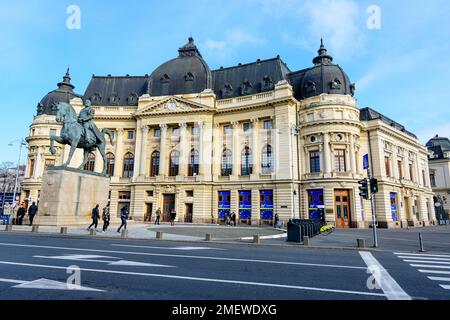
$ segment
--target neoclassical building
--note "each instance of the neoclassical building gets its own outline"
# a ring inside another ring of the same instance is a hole
[[[46,167],[61,165],[67,156],[68,149],[58,145],[56,157],[49,153],[49,137],[59,132],[61,126],[55,120],[54,104],[60,101],[69,102],[79,112],[88,98],[96,110],[95,121],[99,129],[108,128],[114,132],[114,144],[108,144],[108,172],[111,178],[110,202],[113,214],[117,214],[122,206],[129,204],[134,220],[141,220],[160,207],[164,213],[176,208],[178,221],[198,223],[220,222],[226,213],[235,211],[240,223],[259,225],[271,223],[275,211],[284,222],[293,217],[317,219],[322,217],[339,227],[366,228],[371,222],[370,202],[359,197],[358,181],[367,176],[362,161],[364,155],[369,153],[371,168],[379,181],[380,191],[376,196],[376,213],[380,226],[388,228],[427,225],[435,221],[433,198],[428,171],[428,152],[415,136],[398,123],[371,109],[359,109],[354,98],[355,86],[341,67],[335,63],[322,43],[311,67],[298,71],[291,71],[279,57],[211,71],[191,37],[188,43],[179,49],[178,57],[164,63],[148,76],[93,76],[83,96],[75,93],[68,71],[56,90],[48,93],[38,105],[38,111],[30,128],[27,176],[23,184],[25,198],[38,201],[42,176]],[[100,172],[102,167],[99,154],[91,154],[85,169]],[[81,154],[77,153],[73,166],[81,164]]]

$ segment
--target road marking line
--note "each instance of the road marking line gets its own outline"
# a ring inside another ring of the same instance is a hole
[[[432,258],[426,257],[408,256],[400,256],[397,258],[404,259],[418,259],[422,260],[437,261],[450,261],[450,259],[442,258]]]
[[[33,281],[27,282],[13,287],[13,288],[24,289],[29,289],[52,290],[58,290],[79,291],[88,291],[101,292],[105,292],[104,290],[96,289],[82,286],[78,285],[74,285],[47,279],[41,279]]]
[[[85,259],[83,255],[75,256],[40,256],[36,255],[38,256],[33,256],[34,258],[47,259],[61,260],[76,261],[88,262],[101,263],[105,263],[109,265],[133,266],[148,267],[175,267],[173,266],[156,264],[139,262],[122,260],[119,260],[119,258],[113,258],[118,260],[120,261],[107,261],[103,260]],[[96,256],[99,257],[103,257],[101,256]]]
[[[417,268],[425,268],[442,269],[450,269],[450,266],[431,265],[426,265],[414,264],[410,264],[410,266]]]
[[[450,265],[450,262],[445,262],[431,261],[415,260],[403,260],[404,262],[411,263],[415,263],[432,264],[449,265]]]
[[[111,246],[122,247],[139,248],[154,249],[173,250],[187,251],[204,250],[214,250],[225,251],[226,249],[217,248],[201,247],[166,247],[148,246],[128,245],[115,244],[111,244]]]
[[[21,281],[17,280],[7,279],[0,278],[0,282],[7,283],[22,284],[27,283],[27,281]]]
[[[291,289],[309,291],[315,291],[333,293],[338,293],[356,295],[374,296],[381,297],[386,297],[386,295],[381,293],[377,293],[357,291],[353,291],[336,289],[321,288],[287,285],[243,281],[233,280],[227,280],[208,278],[203,278],[183,276],[167,275],[146,273],[105,270],[81,268],[80,271],[99,273],[103,273],[138,276],[161,278],[185,280],[206,282],[221,283],[239,285],[243,285],[267,287]],[[66,270],[66,267],[47,265],[43,265],[0,261],[0,264],[7,265],[30,267],[52,269]]]
[[[167,257],[178,258],[187,259],[185,258],[194,259],[212,260],[223,261],[228,261],[249,262],[258,263],[275,264],[286,265],[307,266],[324,267],[335,268],[354,269],[361,270],[365,270],[368,268],[363,267],[340,265],[333,265],[319,264],[305,263],[291,262],[268,260],[255,260],[249,259],[227,258],[216,257],[202,256],[178,255],[172,254],[162,254],[139,252],[132,252],[118,251],[108,250],[90,249],[74,248],[58,247],[48,246],[28,245],[10,244],[0,243],[0,246],[21,247],[35,248],[64,250],[71,251],[94,252],[110,253],[119,254],[139,255],[144,256],[152,256]]]
[[[443,274],[450,275],[450,271],[443,271],[431,270],[419,269],[418,271],[422,273],[439,274]]]
[[[393,253],[396,255],[409,256],[413,256],[430,257],[435,257],[450,258],[450,255],[441,255],[425,254],[421,254],[405,253]]]
[[[362,258],[366,264],[369,270],[376,270],[377,272],[372,273],[377,283],[381,288],[386,295],[389,300],[413,300],[400,286],[390,275],[386,270],[375,258],[370,252],[362,252],[361,250],[360,254]]]
[[[450,282],[450,278],[440,277],[432,277],[428,276],[429,279],[435,281],[439,281]]]
[[[450,285],[440,285],[441,287],[447,290],[450,290]]]

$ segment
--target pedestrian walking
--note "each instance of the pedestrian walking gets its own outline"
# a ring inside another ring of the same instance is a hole
[[[174,224],[176,217],[176,210],[173,208],[170,213],[170,218],[171,226],[174,226]]]
[[[97,204],[95,208],[92,211],[92,221],[93,221],[91,225],[87,228],[87,231],[90,231],[93,226],[96,230],[98,226],[98,221],[100,217],[99,210],[99,204]]]
[[[231,217],[229,213],[227,213],[229,212],[225,213],[225,222],[227,226],[230,226],[231,224]]]
[[[117,231],[119,234],[121,230],[123,227],[126,231],[127,227],[127,221],[129,217],[129,212],[127,206],[126,206],[121,209],[121,220],[122,224],[121,225]]]
[[[18,225],[22,225],[23,223],[23,218],[25,217],[26,213],[26,208],[25,210],[24,204],[21,204],[17,212],[17,223]]]
[[[161,209],[162,208],[158,208],[156,212],[155,213],[156,217],[155,221],[155,225],[160,225]]]
[[[281,223],[280,222],[278,213],[276,213],[274,217],[274,228],[279,228],[281,227]]]
[[[28,210],[29,221],[29,225],[32,226],[33,224],[34,217],[35,217],[38,211],[38,208],[35,202],[34,201]]]
[[[108,204],[104,209],[103,207],[102,219],[104,223],[103,228],[103,233],[107,232],[108,227],[110,223],[110,205]]]
[[[236,214],[234,211],[231,216],[231,222],[232,226],[236,226]]]
[[[3,214],[6,218],[5,219],[7,222],[8,225],[9,223],[10,225],[13,212],[11,205],[9,203],[5,203],[4,207]]]

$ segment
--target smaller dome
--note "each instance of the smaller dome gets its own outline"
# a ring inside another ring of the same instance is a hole
[[[63,81],[57,84],[58,89],[54,90],[50,92],[38,103],[37,110],[37,115],[55,115],[53,108],[56,104],[60,102],[64,102],[69,103],[71,99],[82,96],[72,90],[76,87],[71,83],[71,79],[69,70],[68,68],[64,78],[63,76]]]
[[[198,93],[211,88],[212,75],[210,70],[194,42],[194,38],[190,37],[187,44],[180,48],[178,57],[167,62],[158,67],[150,76],[149,91],[152,96],[161,96],[183,94]]]
[[[340,66],[332,63],[333,61],[333,57],[327,53],[327,51],[321,38],[321,45],[318,51],[319,55],[313,59],[314,67],[311,68],[305,71],[303,78],[300,84],[300,91],[303,98],[310,98],[324,93],[331,94],[338,94],[354,96],[356,87],[355,84],[351,82],[348,76]]]
[[[431,148],[436,147],[440,147],[445,151],[450,151],[450,139],[448,138],[443,137],[439,137],[439,135],[437,135],[429,141],[426,145],[426,147]]]

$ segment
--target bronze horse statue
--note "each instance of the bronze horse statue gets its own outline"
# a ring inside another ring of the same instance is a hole
[[[51,136],[50,141],[50,150],[51,154],[55,155],[56,151],[54,144],[55,141],[63,145],[70,145],[70,149],[68,161],[62,166],[66,168],[69,166],[76,149],[79,148],[84,150],[84,158],[79,170],[82,170],[87,162],[89,154],[97,149],[98,149],[102,156],[104,164],[103,173],[106,177],[107,171],[106,143],[105,134],[109,136],[111,144],[113,144],[113,137],[111,131],[105,128],[100,132],[96,125],[92,122],[92,118],[89,126],[90,130],[86,130],[86,126],[83,126],[73,107],[69,104],[64,102],[59,102],[54,108],[56,111],[56,121],[63,124],[60,136]],[[88,103],[85,108],[93,117],[94,112]]]

